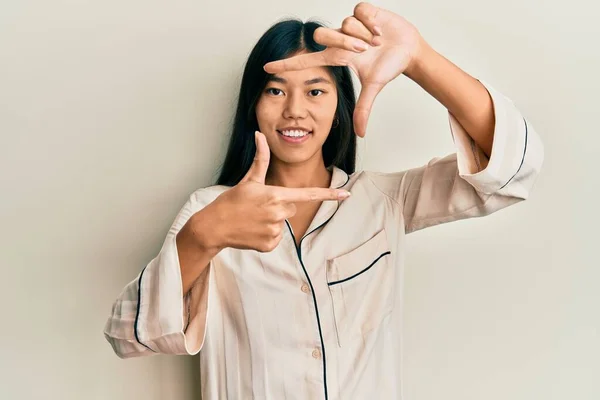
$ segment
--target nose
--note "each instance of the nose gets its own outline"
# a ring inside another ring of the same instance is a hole
[[[283,117],[287,118],[302,119],[306,117],[307,109],[303,95],[301,92],[297,92],[288,96],[285,104]]]

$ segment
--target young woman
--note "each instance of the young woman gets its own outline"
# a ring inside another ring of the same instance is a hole
[[[543,146],[538,136],[508,98],[470,76],[434,51],[409,22],[392,12],[361,2],[338,30],[329,29],[312,22],[284,21],[272,26],[256,44],[245,67],[230,145],[217,184],[194,192],[177,217],[157,257],[120,293],[104,330],[116,354],[123,358],[157,354],[200,354],[202,399],[401,399],[401,357],[402,281],[405,234],[430,226],[466,218],[484,216],[528,198],[543,160]],[[364,137],[371,105],[384,85],[403,73],[447,107],[456,152],[413,169],[395,173],[355,172],[356,135]],[[358,75],[362,88],[356,103],[349,69]]]

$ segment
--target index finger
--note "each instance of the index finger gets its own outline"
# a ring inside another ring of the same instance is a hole
[[[327,59],[326,53],[327,49],[322,51],[299,55],[288,58],[270,62],[264,65],[264,69],[267,73],[274,74],[289,71],[293,71],[329,65],[337,65],[334,63],[330,63]]]
[[[350,192],[342,189],[320,188],[296,188],[274,187],[274,194],[280,201],[293,203],[294,202],[309,202],[331,200],[343,200],[350,196]]]

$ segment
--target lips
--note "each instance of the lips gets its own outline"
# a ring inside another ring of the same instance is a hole
[[[289,130],[296,130],[305,131],[311,133],[312,133],[312,130],[309,130],[308,128],[301,126],[285,126],[287,127],[283,127],[278,130],[279,132]]]
[[[310,132],[307,134],[303,136],[299,137],[287,136],[283,135],[282,131],[277,130],[279,137],[281,137],[285,142],[292,143],[301,143],[308,139],[311,136],[312,132]]]
[[[282,135],[283,135],[283,131],[301,131],[308,132],[308,134],[312,134],[312,131],[303,129],[287,129],[287,128],[285,129],[277,130],[278,133]]]

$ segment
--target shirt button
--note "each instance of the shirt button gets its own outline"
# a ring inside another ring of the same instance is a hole
[[[321,357],[321,353],[319,349],[314,349],[312,353],[312,357],[316,359],[320,359]]]
[[[310,291],[310,289],[308,285],[307,284],[303,284],[301,288],[302,292],[307,293],[311,292]]]

